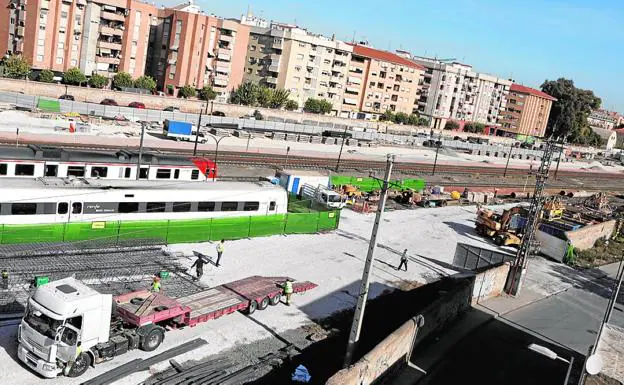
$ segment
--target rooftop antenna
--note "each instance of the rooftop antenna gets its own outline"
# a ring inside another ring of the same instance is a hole
[[[247,16],[249,19],[252,15],[251,10],[251,6],[252,5],[248,4],[247,11]]]
[[[356,30],[354,30],[352,40],[352,44],[355,44],[356,34]]]

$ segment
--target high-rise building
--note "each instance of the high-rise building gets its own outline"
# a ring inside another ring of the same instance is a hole
[[[462,120],[480,123],[491,127],[498,125],[498,118],[501,108],[505,108],[506,98],[513,81],[498,78],[491,75],[480,73],[473,73],[466,78],[469,84],[472,82],[475,86],[475,93],[471,96],[466,94],[463,103],[463,113],[457,112],[454,118],[458,119],[461,115]],[[463,85],[467,90],[470,85],[465,84]]]
[[[602,109],[598,109],[591,112],[587,119],[589,125],[593,128],[597,127],[609,130],[613,129],[620,124],[622,117],[618,113]]]
[[[157,23],[152,29],[154,36],[154,56],[150,70],[160,87],[168,94],[176,95],[179,88],[189,85],[199,89],[207,85],[213,87],[225,99],[228,93],[241,84],[249,34],[249,26],[243,25],[236,21],[203,14],[198,6],[190,2],[174,7],[160,10]]]
[[[345,87],[342,109],[344,117],[355,117],[367,119],[376,119],[386,111],[399,112],[409,114],[413,113],[413,108],[424,73],[424,67],[412,61],[393,53],[376,49],[362,44],[355,44],[353,48],[353,52],[349,65],[349,71]]]
[[[500,114],[498,120],[501,125],[500,130],[508,134],[513,134],[526,135],[540,137],[544,136],[552,105],[557,99],[541,91],[514,83],[511,85],[509,93],[506,98],[506,105],[504,109]]]
[[[255,82],[271,88],[281,88],[290,91],[290,99],[296,101],[301,108],[308,98],[324,99],[332,103],[332,115],[340,115],[348,64],[350,60],[352,47],[341,41],[312,33],[293,25],[271,23],[268,28],[258,27],[252,27],[247,53],[244,76],[245,81]]]

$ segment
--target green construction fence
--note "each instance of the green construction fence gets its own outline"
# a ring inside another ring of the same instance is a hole
[[[315,211],[304,213],[291,213],[267,216],[257,216],[205,219],[148,221],[117,221],[22,225],[0,225],[0,244],[82,241],[96,240],[112,242],[135,239],[157,239],[168,244],[226,239],[230,240],[280,234],[301,234],[332,230],[338,227],[341,210]]]
[[[369,192],[381,189],[381,181],[377,179],[369,177],[360,177],[340,175],[332,175],[330,178],[330,182],[333,186],[342,185],[352,185],[362,191]],[[391,181],[391,188],[402,189],[412,189],[418,191],[424,190],[426,184],[424,179],[398,179]]]
[[[38,99],[37,108],[38,108],[45,111],[52,112],[60,113],[61,111],[60,106],[60,102],[57,100],[53,100],[41,98]]]

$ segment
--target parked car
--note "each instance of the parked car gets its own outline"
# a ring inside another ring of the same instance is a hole
[[[118,106],[118,104],[114,99],[106,98],[107,99],[103,99],[100,103],[101,105],[114,106]]]
[[[134,101],[136,102],[131,102],[128,106],[128,107],[141,109],[145,109],[146,107],[144,103],[138,102]]]
[[[169,106],[165,108],[164,107],[163,111],[170,112],[178,112],[180,111],[179,107],[171,106]]]
[[[57,99],[64,100],[75,101],[75,99],[73,95],[67,94],[63,94]]]
[[[218,111],[213,111],[211,115],[220,117],[224,117],[226,116],[224,112]]]

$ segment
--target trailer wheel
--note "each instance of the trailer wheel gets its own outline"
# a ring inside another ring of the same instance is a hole
[[[271,300],[269,301],[271,306],[275,306],[279,304],[281,299],[281,295],[282,294],[278,293],[269,299]]]
[[[247,314],[249,314],[249,315],[254,313],[258,307],[258,303],[254,300],[253,299],[250,303],[248,308],[247,309]]]
[[[258,305],[258,309],[261,310],[262,310],[266,309],[269,305],[270,301],[269,297],[264,297]]]
[[[134,305],[142,305],[145,301],[145,299],[140,297],[135,297],[130,300],[130,303]]]
[[[158,347],[162,342],[163,338],[163,334],[161,330],[157,328],[152,328],[149,332],[144,338],[141,344],[141,349],[145,351],[152,351],[158,348]]]
[[[82,352],[76,359],[72,365],[67,376],[70,377],[78,377],[85,373],[88,368],[91,364],[91,358],[86,352]]]

